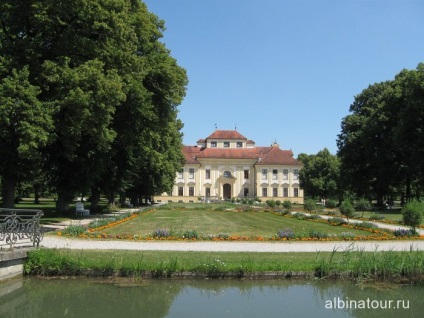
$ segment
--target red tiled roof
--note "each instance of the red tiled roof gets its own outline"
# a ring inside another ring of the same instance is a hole
[[[183,146],[183,154],[185,158],[185,163],[188,164],[195,164],[199,163],[196,158],[199,153],[203,148],[200,148],[196,146]]]
[[[211,134],[211,135],[206,138],[208,139],[231,139],[246,140],[248,139],[235,130],[216,130],[216,131]]]
[[[299,161],[293,158],[293,152],[290,150],[282,150],[277,146],[272,146],[274,147],[270,147],[270,149],[266,155],[256,164],[261,165],[300,165]]]
[[[278,146],[270,147],[240,148],[207,148],[192,146],[184,146],[183,151],[185,158],[186,164],[200,164],[199,159],[211,158],[218,159],[252,159],[257,160],[257,165],[300,165],[300,162],[293,158],[293,152],[290,150],[281,150]]]
[[[245,148],[240,149],[236,148],[231,148],[227,149],[223,148],[205,148],[198,154],[197,158],[210,158],[233,159],[258,159],[258,157],[256,153],[254,148],[251,149]]]

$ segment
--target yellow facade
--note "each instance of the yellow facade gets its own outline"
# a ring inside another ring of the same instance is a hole
[[[299,172],[302,166],[300,162],[294,159],[291,150],[281,150],[277,144],[266,147],[256,147],[253,141],[247,139],[236,131],[219,130],[215,132],[207,138],[199,140],[196,146],[184,146],[183,151],[186,161],[182,170],[177,173],[174,186],[171,194],[164,194],[153,199],[157,202],[193,202],[229,199],[258,198],[264,201],[272,199],[281,201],[288,200],[294,203],[303,203],[303,192],[299,185]]]

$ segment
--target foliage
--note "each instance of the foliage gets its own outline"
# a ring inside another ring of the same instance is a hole
[[[77,236],[86,232],[87,231],[87,227],[79,224],[72,224],[61,231],[62,235]]]
[[[300,171],[299,175],[300,179],[300,185],[304,190],[306,195],[315,198],[325,198],[336,197],[339,193],[339,170],[340,162],[338,157],[331,154],[327,148],[320,151],[315,155],[310,155],[300,154],[298,158],[303,164],[304,166]]]
[[[287,229],[278,230],[277,235],[278,238],[283,239],[291,239],[295,238],[295,234],[293,230],[289,228],[285,228]]]
[[[380,214],[374,214],[368,218],[370,219],[368,220],[376,220],[374,221],[384,220],[385,218],[385,216]]]
[[[423,180],[424,166],[422,158],[424,154],[424,136],[422,132],[424,128],[424,110],[422,106],[424,87],[424,64],[420,63],[415,70],[403,70],[392,80],[371,85],[356,96],[354,101],[350,107],[351,114],[343,118],[341,133],[338,137],[337,143],[339,149],[338,154],[341,161],[341,173],[344,189],[353,191],[359,197],[364,196],[376,198],[378,205],[382,206],[384,196],[391,198],[397,194],[409,202],[414,196],[418,197],[423,186]]]
[[[351,202],[346,200],[345,202],[344,200],[340,206],[340,210],[341,214],[345,216],[348,219],[354,216],[354,212],[355,210]]]
[[[348,223],[345,219],[337,217],[331,217],[333,218],[328,218],[327,221],[331,224],[335,225],[339,225],[348,224]]]
[[[176,172],[182,165],[182,123],[178,118],[178,107],[185,95],[187,76],[185,70],[181,68],[160,39],[165,28],[164,23],[148,10],[142,1],[118,0],[94,2],[89,0],[71,1],[36,0],[32,2],[5,0],[0,3],[0,113],[0,146],[3,204],[11,205],[17,181],[30,179],[32,171],[40,172],[58,194],[57,207],[60,212],[66,210],[74,195],[90,195],[93,210],[98,202],[101,192],[105,193],[111,204],[118,192],[127,192],[133,204],[138,204],[141,198],[168,191],[172,188]],[[9,161],[4,158],[13,158],[13,165]],[[8,127],[16,127],[13,133]]]
[[[276,201],[274,200],[267,200],[266,203],[269,207],[274,208],[276,205]]]
[[[320,231],[315,229],[311,229],[309,233],[309,237],[319,239],[326,238],[328,237],[328,233]]]
[[[282,205],[283,205],[283,206],[287,211],[291,211],[290,210],[292,206],[292,204],[290,200],[285,200]]]
[[[419,202],[411,202],[409,203],[403,207],[402,212],[403,223],[407,225],[412,227],[414,229],[420,225],[422,220],[424,208],[424,204]]]
[[[331,199],[327,199],[325,202],[325,207],[329,208],[331,209],[336,207],[337,206],[337,202],[335,200]]]
[[[304,203],[304,209],[309,212],[313,212],[316,208],[316,204],[315,200],[311,199],[307,199]]]
[[[371,205],[370,201],[364,198],[361,198],[355,202],[355,210],[358,211],[367,211],[371,209]]]
[[[397,229],[393,231],[393,234],[397,237],[412,237],[417,236],[417,231],[414,229]]]

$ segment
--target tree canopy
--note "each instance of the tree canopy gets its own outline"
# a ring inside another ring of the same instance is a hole
[[[300,185],[304,190],[306,195],[315,198],[317,197],[322,199],[335,198],[339,197],[339,175],[340,163],[338,158],[336,155],[332,155],[326,147],[315,155],[299,154],[298,158],[304,165],[300,172]]]
[[[102,191],[111,199],[118,193],[130,192],[136,198],[144,197],[169,190],[176,172],[182,164],[181,143],[181,123],[178,118],[178,106],[184,98],[187,82],[187,75],[160,40],[164,30],[164,22],[148,11],[144,3],[137,0],[110,0],[102,1],[80,0],[35,0],[25,1],[5,0],[0,3],[0,149],[2,158],[9,158],[0,162],[2,184],[3,206],[11,206],[17,183],[25,179],[24,171],[28,165],[39,166],[58,193],[58,209],[64,211],[75,194],[92,195],[94,204]]]
[[[424,166],[422,158],[424,150],[424,64],[420,63],[415,70],[403,70],[392,80],[371,85],[356,96],[354,101],[350,108],[351,114],[342,119],[341,131],[337,141],[339,150],[338,154],[341,161],[341,175],[345,189],[351,190],[359,196],[376,198],[378,203],[382,204],[385,198],[389,200],[395,195],[400,195],[407,201],[411,200],[414,196],[419,197],[424,185]]]

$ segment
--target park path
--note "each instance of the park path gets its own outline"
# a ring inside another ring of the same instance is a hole
[[[228,241],[144,241],[109,240],[85,239],[76,239],[63,237],[49,236],[45,236],[40,245],[47,248],[65,248],[82,250],[86,249],[105,250],[127,250],[150,251],[198,251],[221,252],[314,252],[323,251],[332,252],[333,250],[342,251],[346,250],[383,251],[387,251],[392,250],[397,251],[424,250],[424,240],[376,241],[353,242],[349,241],[305,242],[250,242]]]
[[[45,235],[43,240],[39,245],[48,248],[65,248],[82,250],[87,249],[110,250],[169,251],[199,251],[222,252],[310,252],[325,251],[330,252],[334,250],[342,251],[346,249],[372,251],[381,251],[396,250],[394,251],[424,250],[424,240],[374,241],[328,241],[324,242],[320,241],[316,242],[311,241],[303,242],[267,242],[213,241],[138,241],[114,240],[82,239],[49,235]],[[77,221],[67,221],[60,224],[53,225],[49,230],[55,230],[62,229],[72,224],[87,224],[95,219],[95,215],[89,218],[83,218]],[[408,227],[377,222],[370,222],[377,225],[381,228],[387,228],[392,230]],[[349,223],[362,222],[350,218]],[[420,229],[420,235],[424,235],[424,230]],[[332,216],[320,216],[325,219]]]

